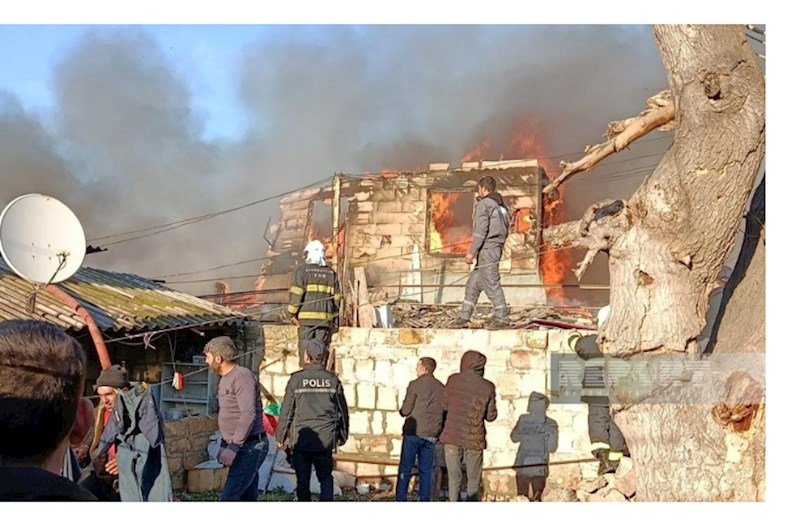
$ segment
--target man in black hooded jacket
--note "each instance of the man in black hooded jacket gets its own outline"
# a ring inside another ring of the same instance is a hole
[[[474,212],[472,242],[465,257],[465,263],[472,264],[475,260],[478,264],[472,271],[465,287],[465,296],[457,318],[450,326],[454,328],[466,328],[482,291],[486,293],[494,308],[494,316],[489,328],[497,329],[509,327],[509,313],[500,279],[499,264],[509,229],[509,214],[501,196],[496,191],[496,183],[494,178],[486,176],[479,181],[477,189],[479,200]]]

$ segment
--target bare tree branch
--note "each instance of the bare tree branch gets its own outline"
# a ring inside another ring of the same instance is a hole
[[[546,194],[554,190],[575,173],[590,170],[606,157],[625,148],[635,140],[658,128],[669,129],[664,127],[673,120],[675,115],[675,106],[669,91],[663,91],[647,100],[645,110],[637,116],[620,121],[611,122],[605,134],[608,140],[601,144],[587,146],[585,156],[576,162],[570,162],[562,161],[560,164],[563,169],[562,173],[541,191]]]

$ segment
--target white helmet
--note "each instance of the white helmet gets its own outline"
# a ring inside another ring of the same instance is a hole
[[[605,322],[610,312],[610,305],[605,305],[598,311],[597,316],[597,321],[598,327],[602,326]]]
[[[322,242],[318,240],[312,240],[304,247],[305,259],[308,264],[317,264],[325,266],[325,248]]]

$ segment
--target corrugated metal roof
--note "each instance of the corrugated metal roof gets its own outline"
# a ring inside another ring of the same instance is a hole
[[[69,279],[58,284],[88,310],[101,330],[105,332],[138,332],[166,328],[188,326],[236,323],[246,318],[243,314],[217,304],[172,289],[138,276],[84,267]],[[0,320],[23,319],[47,320],[66,329],[81,330],[85,324],[78,314],[45,289],[40,289],[37,293],[34,313],[29,313],[27,308],[29,296],[34,289],[34,285],[17,276],[0,257]]]

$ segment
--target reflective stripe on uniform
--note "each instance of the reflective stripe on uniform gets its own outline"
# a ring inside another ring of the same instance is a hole
[[[341,294],[337,293],[334,295],[334,299],[336,302],[340,301],[341,297]]]
[[[288,309],[289,313],[294,314],[292,315],[296,314],[299,309],[299,306],[290,304],[289,306],[288,304]]]
[[[298,319],[303,320],[329,320],[333,319],[333,315],[329,313],[325,312],[317,312],[303,311],[298,314]]]
[[[624,454],[620,451],[610,451],[609,454],[608,459],[611,461],[619,461],[623,455]]]
[[[306,285],[306,291],[311,292],[317,292],[322,293],[333,294],[335,291],[333,285],[319,284],[312,284],[314,283]]]
[[[609,444],[601,442],[592,442],[590,446],[591,450],[602,449],[610,449],[610,448]]]
[[[302,297],[304,294],[304,289],[298,286],[294,285],[292,286],[291,286],[289,291],[291,295],[292,294],[297,295]]]

